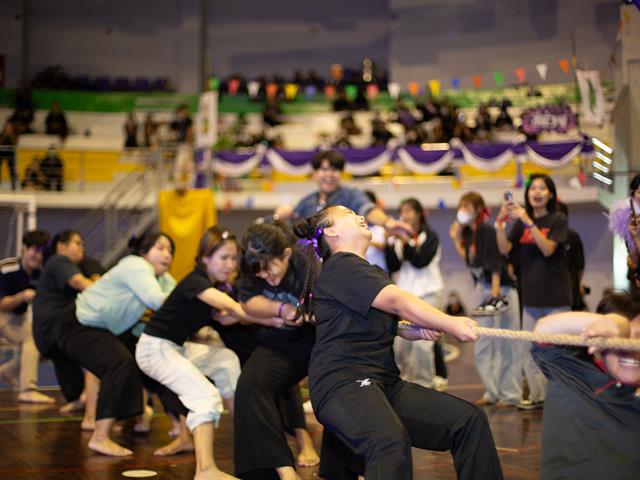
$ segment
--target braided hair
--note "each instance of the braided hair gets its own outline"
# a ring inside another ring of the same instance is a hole
[[[298,221],[294,225],[294,233],[301,239],[297,242],[302,246],[302,251],[307,259],[307,269],[299,304],[300,314],[307,315],[310,319],[314,314],[314,309],[313,294],[316,282],[320,272],[322,262],[327,260],[331,255],[331,250],[324,235],[324,229],[333,225],[333,221],[330,217],[330,211],[332,207],[327,207],[308,219]]]

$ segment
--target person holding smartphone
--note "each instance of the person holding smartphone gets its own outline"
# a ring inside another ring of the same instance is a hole
[[[538,320],[544,316],[570,310],[572,301],[570,273],[566,258],[564,246],[568,238],[568,227],[565,215],[557,211],[557,194],[554,182],[547,174],[532,174],[525,190],[525,208],[512,200],[505,201],[500,210],[496,224],[498,248],[503,255],[510,254],[519,267],[519,280],[521,288],[521,299],[523,307],[523,330],[532,331]],[[523,366],[529,387],[529,399],[518,404],[520,409],[533,409],[542,408],[545,394],[545,379],[533,359],[528,348],[523,359]],[[512,221],[512,226],[508,234],[506,228],[506,220]]]

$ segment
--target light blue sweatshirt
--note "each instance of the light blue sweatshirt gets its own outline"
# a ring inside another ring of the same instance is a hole
[[[158,310],[177,283],[169,273],[156,277],[153,266],[145,259],[136,255],[129,255],[123,259],[96,282],[77,296],[76,301],[76,315],[80,323],[87,326],[105,329],[110,331],[115,335],[119,335],[133,327],[140,319],[146,308],[153,310]]]

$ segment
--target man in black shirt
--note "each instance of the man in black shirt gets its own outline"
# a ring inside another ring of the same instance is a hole
[[[35,287],[40,275],[40,269],[42,265],[42,250],[50,239],[48,232],[36,230],[26,233],[23,238],[21,256],[16,258],[7,258],[0,261],[0,334],[10,343],[20,346],[20,354],[0,366],[0,379],[6,383],[12,383],[19,372],[19,391],[18,398],[19,402],[42,403],[53,403],[55,399],[37,391],[37,384],[39,355],[34,342],[32,332],[32,324],[31,303],[35,296]]]

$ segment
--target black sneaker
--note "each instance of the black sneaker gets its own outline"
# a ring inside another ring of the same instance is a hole
[[[472,315],[477,316],[492,316],[500,314],[504,312],[508,309],[508,304],[507,300],[502,297],[492,297],[487,301],[472,310]]]

